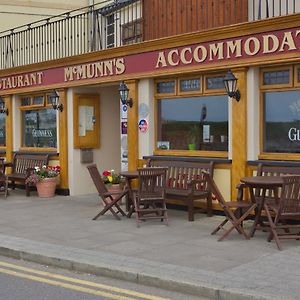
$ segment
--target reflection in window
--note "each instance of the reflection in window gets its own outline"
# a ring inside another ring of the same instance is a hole
[[[263,134],[263,151],[266,152],[295,153],[300,153],[300,91],[286,91],[282,92],[268,92],[264,93],[264,111]]]
[[[263,75],[263,84],[266,85],[286,84],[288,84],[290,81],[290,71],[288,70],[283,70],[281,71],[274,71],[264,72]]]
[[[23,111],[22,114],[23,131],[22,134],[22,147],[28,147],[57,148],[56,111],[51,108],[47,109],[35,110],[31,110]]]
[[[5,127],[6,119],[6,114],[1,113],[0,116],[0,146],[6,146],[6,125]]]
[[[220,89],[224,89],[224,78],[223,76],[221,77],[206,77],[206,89],[209,90]]]
[[[172,81],[168,81],[158,82],[157,85],[157,93],[175,93],[175,82],[173,79]]]
[[[157,105],[157,148],[163,149],[180,150],[205,150],[228,151],[228,98],[224,95],[220,96],[212,96],[168,99],[159,99]]]

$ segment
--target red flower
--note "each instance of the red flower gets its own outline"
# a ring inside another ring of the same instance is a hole
[[[109,171],[104,171],[103,174],[103,176],[107,176],[111,175],[111,172]]]

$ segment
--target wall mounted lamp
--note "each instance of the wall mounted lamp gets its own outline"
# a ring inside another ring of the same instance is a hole
[[[230,98],[234,98],[238,103],[239,101],[241,96],[240,92],[237,88],[237,79],[234,75],[231,70],[228,70],[228,71],[224,78],[223,79],[224,85],[227,93]]]
[[[49,97],[52,105],[53,109],[58,110],[63,111],[63,104],[61,103],[59,103],[59,95],[56,90],[53,90],[50,95]]]
[[[131,107],[133,106],[133,100],[132,98],[128,99],[128,96],[129,90],[127,86],[123,80],[120,84],[119,89],[120,99],[122,104]]]
[[[0,96],[0,113],[6,113],[4,114],[8,115],[8,108],[5,107],[5,103],[4,99]]]

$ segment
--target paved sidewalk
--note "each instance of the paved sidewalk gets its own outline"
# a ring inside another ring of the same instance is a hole
[[[173,290],[179,290],[184,293],[204,296],[211,299],[300,299],[299,277],[300,273],[300,241],[287,241],[283,243],[284,251],[278,251],[274,242],[270,243],[266,241],[267,234],[259,231],[253,239],[247,241],[235,232],[222,242],[217,242],[217,236],[211,236],[210,232],[218,223],[222,217],[216,216],[209,218],[202,214],[196,215],[196,222],[187,222],[187,213],[182,211],[169,210],[170,223],[168,227],[156,220],[149,220],[137,228],[134,217],[130,219],[124,218],[120,221],[115,220],[110,213],[94,221],[90,220],[100,209],[100,201],[96,195],[69,197],[59,196],[49,199],[40,199],[32,193],[32,197],[25,197],[25,191],[12,191],[7,199],[0,198],[0,255],[4,255],[89,273],[100,274]]]

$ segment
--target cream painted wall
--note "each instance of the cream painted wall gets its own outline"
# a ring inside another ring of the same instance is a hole
[[[66,1],[54,0],[51,1],[47,0],[32,1],[24,0],[14,0],[10,1],[4,0],[0,0],[0,32],[22,25],[34,22],[40,20],[45,19],[49,17],[58,15],[63,13],[67,11],[74,10],[83,7],[87,6],[92,2],[88,0],[64,0]]]
[[[73,93],[96,93],[100,95],[100,129],[101,133],[100,140],[100,149],[93,149],[94,161],[102,174],[102,170],[113,169],[119,172],[121,163],[120,154],[120,106],[118,92],[118,86],[101,87],[97,87],[70,89],[68,92],[68,119],[69,155],[69,186],[71,195],[77,195],[95,193],[96,191],[86,167],[89,164],[82,164],[80,161],[80,149],[73,149],[73,118],[72,114],[73,110]]]
[[[155,128],[154,119],[155,121],[154,114],[154,84],[153,79],[144,79],[139,81],[138,93],[139,97],[139,105],[143,103],[149,106],[149,115],[145,119],[147,120],[149,127],[147,132],[143,133],[139,132],[139,156],[140,160],[144,156],[153,154],[154,146]],[[139,118],[140,120],[140,113]]]
[[[20,109],[19,110],[20,104],[19,98],[17,95],[13,95],[12,101],[13,113],[12,117],[13,119],[13,124],[12,128],[13,132],[13,151],[18,151],[20,147],[21,143],[21,123],[20,125],[21,120]]]
[[[254,160],[258,159],[259,149],[259,123],[260,125],[259,118],[260,109],[259,92],[259,68],[251,68],[248,71],[247,80],[247,84],[248,88],[247,91],[247,96],[248,100],[247,105],[248,116],[247,123],[247,151],[248,155],[247,160]]]
[[[231,195],[231,171],[228,169],[215,169],[214,171],[214,175],[213,177],[219,189],[226,201],[230,201]]]

